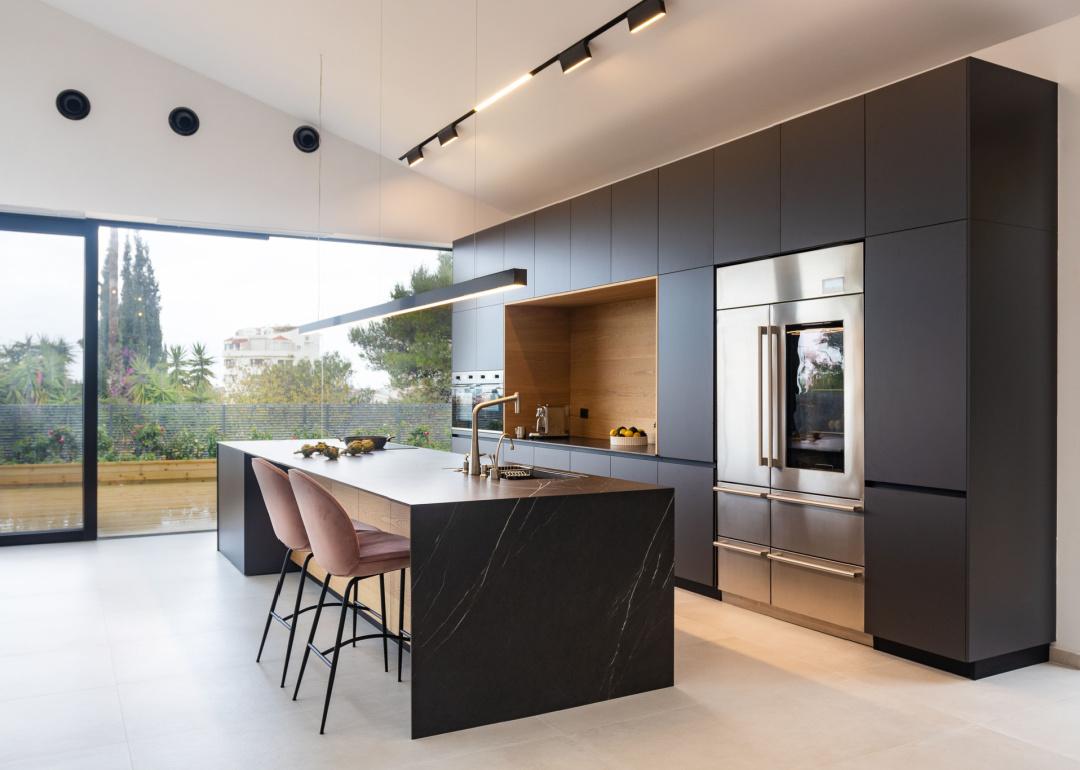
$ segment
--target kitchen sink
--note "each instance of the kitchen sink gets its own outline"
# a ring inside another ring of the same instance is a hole
[[[503,476],[499,481],[513,481],[533,479],[577,479],[584,478],[586,474],[517,464],[499,466],[502,474],[509,474]]]

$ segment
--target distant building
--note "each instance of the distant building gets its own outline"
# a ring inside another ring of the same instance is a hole
[[[268,367],[283,361],[292,363],[301,360],[318,360],[320,356],[319,335],[301,335],[296,326],[266,326],[240,329],[231,337],[224,340],[223,360],[225,369],[225,387],[232,387],[247,373]]]

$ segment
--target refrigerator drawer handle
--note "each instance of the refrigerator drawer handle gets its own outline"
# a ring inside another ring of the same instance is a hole
[[[811,562],[805,561],[774,552],[766,554],[768,559],[812,570],[854,579],[862,576],[865,571],[861,568],[854,568],[848,569],[833,567]]]
[[[740,545],[724,541],[715,541],[714,546],[759,557],[768,555],[768,549],[764,548],[757,548]]]
[[[761,491],[753,491],[721,486],[714,486],[712,491],[757,498],[766,498],[768,493]]]
[[[859,512],[863,510],[862,503],[852,503],[850,504],[811,500],[770,493],[764,496],[768,499],[783,502],[845,511],[852,512]]]

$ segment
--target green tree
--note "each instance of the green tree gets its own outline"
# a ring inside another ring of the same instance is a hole
[[[69,367],[74,361],[73,345],[62,338],[52,338],[42,335],[35,340],[30,335],[21,341],[0,347],[0,403],[13,404],[53,404],[78,403],[81,398],[81,389],[79,383],[69,377]]]
[[[320,403],[341,404],[353,403],[356,392],[351,388],[352,364],[336,352],[324,354],[319,360],[280,361],[270,366],[247,372],[234,387],[230,397],[234,403],[253,404],[316,404]]]
[[[170,380],[173,384],[179,387],[186,387],[188,384],[189,376],[188,367],[190,362],[187,358],[187,352],[185,347],[181,345],[173,345],[168,347],[166,366]]]
[[[194,394],[208,394],[212,389],[213,366],[216,360],[208,354],[206,346],[201,343],[195,343],[192,347],[192,356],[189,362],[188,377],[188,386]]]
[[[131,237],[125,240],[121,277],[122,287],[118,310],[119,320],[119,337],[124,351],[125,366],[139,356],[144,357],[150,365],[156,365],[164,356],[160,318],[160,293],[150,256],[149,247],[137,232],[134,237],[134,254]]]
[[[128,396],[131,402],[139,405],[152,404],[178,403],[184,400],[185,395],[183,387],[173,383],[164,364],[151,364],[146,358],[139,356],[134,359],[132,366],[133,373],[130,379],[130,385]]]
[[[360,348],[360,354],[372,367],[389,373],[391,386],[400,393],[403,401],[426,403],[443,403],[450,400],[451,341],[451,306],[443,306],[392,317],[369,324],[366,328],[354,327],[349,332],[349,341]],[[397,283],[391,293],[391,300],[450,285],[452,281],[452,254],[441,251],[438,256],[438,267],[433,272],[423,265],[411,273],[409,287]]]

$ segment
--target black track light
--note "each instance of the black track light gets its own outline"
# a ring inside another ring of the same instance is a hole
[[[592,58],[587,41],[582,40],[560,53],[558,58],[563,74],[567,74],[586,63]]]
[[[68,119],[77,121],[87,117],[91,108],[90,101],[84,93],[73,89],[68,89],[60,92],[57,96],[55,102],[57,109],[62,116]]]
[[[424,158],[422,148],[418,146],[409,151],[406,155],[406,161],[409,167],[413,167],[422,162]]]
[[[664,0],[643,0],[627,12],[627,19],[630,33],[635,33],[644,29],[662,18],[666,13]]]
[[[456,125],[450,125],[438,132],[437,136],[441,147],[445,147],[457,140],[459,136],[456,129]]]

